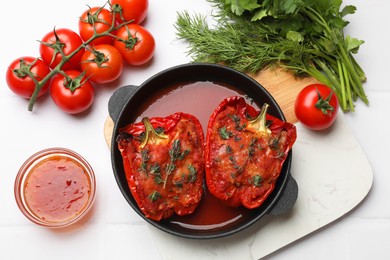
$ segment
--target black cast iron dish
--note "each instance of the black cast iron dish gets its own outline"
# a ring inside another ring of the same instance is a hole
[[[114,93],[109,102],[109,114],[115,123],[113,131],[113,135],[111,149],[111,157],[114,174],[118,185],[123,195],[132,208],[143,218],[152,225],[164,231],[177,236],[189,238],[206,239],[222,237],[236,233],[248,227],[267,214],[276,215],[284,214],[293,207],[297,198],[298,188],[296,181],[292,178],[290,172],[292,157],[291,151],[285,162],[273,192],[259,208],[252,210],[250,216],[236,225],[216,230],[201,230],[187,229],[171,222],[167,221],[157,222],[146,218],[138,207],[128,187],[123,167],[121,154],[117,148],[115,140],[118,134],[118,129],[132,122],[130,120],[135,117],[134,112],[142,105],[143,101],[152,95],[155,91],[163,89],[181,82],[193,82],[202,81],[221,82],[235,87],[241,90],[254,100],[258,104],[262,104],[266,101],[270,106],[269,113],[283,120],[286,120],[279,106],[270,94],[256,81],[244,74],[229,68],[220,65],[199,63],[192,63],[177,66],[163,71],[150,78],[138,87],[134,86],[126,86],[119,89]]]

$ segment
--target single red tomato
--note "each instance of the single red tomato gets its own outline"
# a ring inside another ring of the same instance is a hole
[[[115,38],[114,42],[114,46],[119,50],[122,56],[127,63],[131,65],[140,65],[144,64],[149,61],[153,57],[155,49],[155,42],[154,38],[150,32],[140,25],[136,24],[131,24],[121,27],[116,33],[117,38]]]
[[[102,7],[92,7],[84,12],[81,16],[79,20],[79,31],[80,35],[84,42],[88,41],[94,34],[95,32],[100,34],[106,32],[111,28],[112,24],[112,14],[109,10]],[[107,44],[111,44],[114,39],[110,36],[102,36],[93,40],[89,45]]]
[[[116,9],[117,10],[121,9],[121,13],[118,13],[116,17],[117,22],[121,23],[125,21],[129,21],[133,20],[135,24],[136,23],[139,24],[143,22],[147,15],[148,11],[148,7],[149,5],[148,0],[111,0],[110,3],[112,7],[112,9]],[[121,8],[118,9],[119,5]]]
[[[50,86],[50,93],[53,100],[56,105],[63,111],[70,114],[76,114],[84,111],[89,108],[92,104],[94,99],[94,89],[92,85],[89,81],[84,74],[76,70],[67,70],[65,72],[66,76],[60,73],[57,74],[52,78]]]
[[[33,79],[34,78],[38,81],[40,81],[48,75],[51,71],[48,65],[39,58],[29,57],[22,57],[15,60],[10,64],[6,73],[6,80],[9,87],[14,93],[22,97],[27,98],[31,97],[35,89],[36,85]],[[38,97],[44,95],[48,90],[50,81],[48,80],[42,87],[38,93]]]
[[[324,85],[320,84],[311,84],[302,89],[298,95],[295,102],[295,113],[298,120],[306,127],[313,130],[322,130],[327,128],[331,126],[334,122],[336,118],[339,107],[338,99],[335,92],[330,88]]]
[[[123,61],[122,57],[120,53],[114,46],[106,44],[102,44],[100,45],[96,45],[89,49],[85,51],[82,57],[81,62],[81,67],[83,71],[85,71],[87,77],[90,81],[101,84],[107,83],[116,80],[121,75],[123,66]]]
[[[42,39],[40,45],[39,51],[42,58],[51,68],[55,67],[61,62],[62,58],[61,49],[65,56],[70,54],[80,47],[84,43],[80,37],[77,33],[69,29],[61,28],[63,29],[56,29],[51,32],[47,33]],[[84,48],[82,48],[71,58],[62,67],[63,70],[75,69],[79,68],[79,64],[82,56],[84,52]]]

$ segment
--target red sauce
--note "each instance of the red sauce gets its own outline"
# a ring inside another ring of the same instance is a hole
[[[243,93],[233,87],[211,82],[196,82],[182,85],[171,86],[163,91],[158,92],[145,102],[137,114],[139,116],[135,121],[139,121],[144,117],[164,117],[177,112],[183,112],[191,114],[197,117],[202,125],[205,134],[210,116],[223,99],[230,96],[245,96]],[[225,205],[209,193],[205,187],[200,204],[193,214],[186,216],[175,216],[169,220],[171,223],[179,225],[185,228],[197,230],[214,230],[237,224],[248,217],[250,211],[244,208],[232,208]]]
[[[158,92],[149,99],[144,102],[144,107],[141,107],[138,113],[139,116],[136,121],[140,121],[144,116],[153,117],[164,117],[177,112],[183,112],[191,114],[197,117],[202,125],[205,133],[207,127],[209,118],[214,110],[224,98],[231,96],[245,96],[238,90],[232,88],[232,87],[211,82],[197,82],[181,85],[175,85],[167,88],[162,91]]]
[[[32,169],[26,180],[24,190],[24,197],[27,205],[34,215],[43,220],[50,222],[61,222],[71,218],[80,213],[86,206],[88,202],[91,189],[91,183],[84,170],[84,167],[71,158],[61,155],[57,155],[41,161],[36,165]]]

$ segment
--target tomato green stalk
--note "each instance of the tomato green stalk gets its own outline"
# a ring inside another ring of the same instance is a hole
[[[87,14],[87,19],[82,19],[82,21],[87,23],[93,25],[98,22],[103,23],[107,25],[109,25],[105,20],[101,19],[99,19],[99,15],[103,9],[104,7],[105,6],[101,6],[96,12],[92,14],[89,11]],[[96,32],[95,26],[94,29]]]
[[[134,21],[127,21],[116,25],[115,18],[117,11],[114,7],[111,11],[112,11],[113,15],[112,16],[112,24],[110,28],[106,31],[102,33],[97,33],[95,29],[93,36],[89,39],[81,44],[78,48],[68,55],[65,55],[62,48],[56,48],[57,53],[61,54],[62,58],[59,64],[54,68],[50,72],[46,77],[39,81],[36,80],[31,72],[32,71],[26,72],[28,76],[32,78],[35,83],[35,89],[32,95],[29,100],[28,109],[30,111],[32,111],[39,93],[43,86],[56,74],[62,71],[63,65],[67,62],[76,54],[81,50],[88,47],[91,42],[97,38],[105,36],[109,36],[114,37],[113,32],[124,26],[133,22]],[[60,44],[59,39],[58,38],[55,44]]]
[[[19,69],[17,69],[13,70],[13,74],[14,73],[18,76],[16,77],[22,78],[27,76],[32,77],[30,78],[34,81],[38,81],[35,79],[35,75],[31,72],[31,68],[35,65],[38,59],[37,57],[32,63],[28,64],[26,62],[24,59],[20,59],[20,65]]]
[[[118,13],[122,21],[125,21],[125,18],[123,16],[123,9],[121,5],[117,4],[113,4],[112,6],[111,4],[111,8],[113,12]],[[134,21],[133,19],[132,22]],[[115,18],[115,15],[114,16]]]
[[[126,27],[126,32],[127,30],[128,35],[127,39],[123,39],[119,37],[115,36],[114,38],[118,40],[120,42],[124,43],[125,47],[129,50],[133,50],[136,45],[139,41],[138,37],[136,36],[133,37],[128,27]]]
[[[37,57],[32,63],[28,64],[27,64],[25,60],[23,59],[20,60],[20,65],[19,69],[13,70],[13,74],[14,73],[20,78],[27,77],[25,76],[30,77],[35,84],[36,86],[38,83],[38,81],[35,74],[31,72],[32,67],[34,66],[38,59]],[[38,90],[38,92],[37,95],[39,92]]]
[[[325,115],[329,114],[329,112],[333,112],[335,109],[334,107],[329,104],[331,103],[329,103],[332,97],[332,93],[330,93],[328,97],[324,99],[321,95],[317,88],[318,101],[315,105],[316,108],[321,110],[321,112]]]
[[[61,73],[65,78],[64,83],[65,81],[66,85],[65,87],[67,88],[73,93],[76,89],[80,87],[85,83],[87,79],[83,80],[84,76],[85,76],[85,72],[83,72],[78,76],[76,78],[72,78],[68,76],[65,72],[61,71],[58,73]]]
[[[99,68],[102,68],[104,63],[108,62],[110,60],[101,52],[96,50],[92,47],[90,50],[92,54],[93,53],[95,57],[95,58],[91,60],[85,60],[85,62],[92,62],[96,64]]]

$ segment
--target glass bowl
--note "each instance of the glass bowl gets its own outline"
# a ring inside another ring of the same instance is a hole
[[[64,148],[50,148],[38,152],[33,155],[24,162],[16,176],[14,190],[16,202],[22,213],[32,222],[42,226],[56,228],[65,227],[74,223],[81,219],[89,211],[93,204],[95,198],[96,188],[96,182],[93,169],[85,159],[74,151]]]

